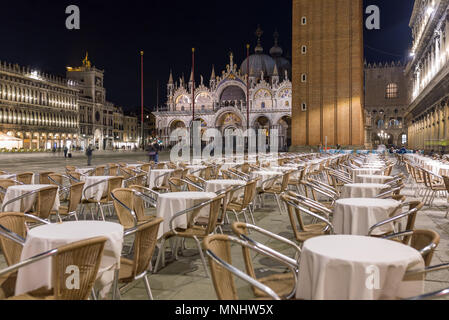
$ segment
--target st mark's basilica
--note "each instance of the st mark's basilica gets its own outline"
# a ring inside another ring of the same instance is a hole
[[[234,61],[234,56],[231,52],[229,59],[229,63],[221,75],[217,75],[213,66],[209,84],[205,83],[202,76],[200,83],[194,87],[193,72],[188,83],[181,78],[176,83],[171,72],[167,88],[167,102],[165,110],[159,110],[155,113],[157,133],[166,147],[176,142],[170,142],[170,134],[176,129],[191,126],[193,118],[193,94],[195,98],[195,121],[201,121],[203,129],[215,128],[223,133],[228,129],[246,129],[248,125],[247,92],[249,92],[249,127],[256,129],[277,129],[279,133],[279,147],[285,148],[291,145],[292,88],[291,77],[291,62],[285,58],[283,50],[279,45],[279,34],[274,32],[274,46],[269,50],[269,54],[265,54],[261,42],[263,32],[260,27],[256,30],[257,44],[253,54],[249,56],[249,62],[245,59],[240,66]],[[249,89],[248,85],[248,63],[249,65]]]

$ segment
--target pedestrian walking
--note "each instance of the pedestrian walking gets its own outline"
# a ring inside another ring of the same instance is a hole
[[[93,153],[93,150],[91,145],[90,144],[86,151],[86,155],[88,159],[88,161],[87,165],[90,166],[91,166],[92,157]]]
[[[148,150],[149,162],[150,162],[154,161],[155,163],[156,151],[154,145],[149,145]]]
[[[156,143],[154,143],[154,147],[155,153],[154,159],[155,163],[158,163],[159,161],[159,153],[160,147],[159,149],[159,145],[156,141]]]
[[[66,145],[64,148],[64,157],[67,158],[68,152],[68,148]]]

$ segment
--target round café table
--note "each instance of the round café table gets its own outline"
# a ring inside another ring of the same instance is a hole
[[[407,271],[416,271],[424,269],[425,265],[422,256],[416,249],[394,241],[370,237],[343,235],[317,237],[307,240],[302,249],[299,268],[297,299],[314,300],[390,300],[398,298],[405,298],[417,296],[423,294],[424,288],[424,277],[410,281],[402,281]]]
[[[257,186],[258,188],[264,187],[268,184],[272,182],[273,181],[268,182],[264,184],[264,182],[277,176],[279,176],[279,180],[283,179],[282,178],[283,173],[278,171],[270,171],[266,170],[268,171],[252,171],[250,175],[251,179],[254,179],[259,177],[262,178],[258,181]]]
[[[221,180],[210,180],[206,182],[205,189],[206,192],[217,193],[221,191],[223,191],[230,187],[245,186],[246,182],[242,180],[227,180],[223,179]],[[244,188],[242,188],[233,193],[233,197],[234,199],[238,198],[244,194]]]
[[[148,178],[149,188],[152,189],[156,187],[160,187],[163,185],[167,185],[170,174],[171,173],[175,171],[176,170],[170,169],[151,169],[148,174]],[[156,179],[164,174],[168,174],[162,178],[162,177],[157,180],[159,181],[156,181]]]
[[[392,199],[379,199],[357,198],[353,198],[351,199],[341,199],[336,201],[334,209],[333,223],[336,234],[343,234],[367,236],[370,228],[376,224],[393,216],[401,203]],[[377,229],[373,234],[385,234],[394,230],[394,224],[389,224]]]
[[[37,184],[33,185],[17,185],[8,187],[5,194],[2,206],[8,202],[27,193],[40,190],[55,185],[46,185]],[[37,199],[37,193],[36,193],[22,199],[9,204],[5,208],[4,212],[27,212],[31,211]],[[54,211],[58,211],[60,206],[59,189],[56,194],[55,201],[52,210]]]
[[[384,170],[380,169],[370,168],[372,169],[367,168],[363,169],[364,168],[359,168],[357,169],[352,169],[353,176],[354,178],[359,175],[384,175]]]
[[[384,184],[366,183],[356,183],[352,184],[348,184],[344,185],[342,189],[340,198],[344,199],[349,198],[374,198],[380,194],[386,189],[390,189],[389,185]]]
[[[85,182],[83,193],[83,199],[92,199],[98,201],[107,196],[108,186],[108,181],[112,176],[81,176],[81,180]],[[91,186],[97,183],[99,185]],[[102,181],[102,183],[98,183]]]
[[[394,177],[390,176],[370,175],[358,175],[357,177],[356,175],[355,183],[371,183],[384,184],[394,179]]]
[[[175,214],[182,211],[193,207],[209,200],[213,199],[217,196],[216,193],[210,192],[169,192],[171,193],[160,194],[158,198],[156,210],[158,218],[163,218],[164,220],[159,229],[158,235],[158,239],[162,238],[165,233],[171,231],[170,221]],[[176,219],[173,224],[175,228],[186,229],[188,226],[188,215],[184,215]],[[197,216],[198,217],[209,217],[209,210],[208,206],[201,209]]]
[[[96,237],[107,237],[108,239],[106,243],[97,278],[98,284],[101,289],[100,296],[105,297],[109,291],[113,283],[115,270],[120,268],[120,260],[123,242],[124,229],[122,225],[115,223],[99,221],[78,221],[72,222],[58,223],[40,226],[29,230],[27,236],[21,255],[21,261],[25,260],[41,253],[75,242]],[[45,259],[29,266],[21,268],[18,272],[15,295],[20,295],[43,287],[52,288],[52,259]]]

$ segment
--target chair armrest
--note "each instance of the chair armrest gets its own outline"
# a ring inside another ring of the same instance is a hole
[[[225,269],[244,281],[248,282],[251,285],[257,288],[269,296],[274,300],[281,300],[280,298],[272,289],[249,276],[244,272],[227,263],[214,254],[211,250],[206,250],[206,254],[218,264]]]
[[[39,192],[41,190],[35,190],[26,193],[20,196],[13,199],[12,199],[6,203],[2,205],[2,212],[5,212],[5,207],[12,203],[16,202],[30,196]]]
[[[88,200],[87,196],[86,195],[86,191],[96,186],[101,184],[106,183],[110,180],[109,179],[105,179],[100,181],[99,181],[87,187],[83,190],[83,193],[84,199]]]
[[[54,249],[46,252],[42,253],[13,265],[4,269],[0,270],[0,276],[2,276],[8,274],[17,270],[21,268],[32,264],[37,262],[54,256],[58,253],[58,249]]]
[[[174,215],[171,219],[169,223],[170,229],[170,231],[174,233],[175,235],[178,234],[173,224],[175,220],[182,216],[187,214],[190,212],[201,209],[211,204],[214,200],[213,198],[212,200],[208,200],[192,207],[179,212]]]
[[[408,212],[400,214],[380,222],[376,224],[370,228],[367,236],[372,236],[373,231],[378,228],[380,227],[391,223],[402,219],[408,216],[417,212],[418,211],[415,207],[415,209],[409,210]],[[404,206],[402,205],[401,205],[397,207],[396,210]]]
[[[287,203],[292,206],[301,211],[309,215],[326,224],[327,226],[325,230],[331,229],[330,233],[332,234],[335,234],[334,227],[331,222],[327,219],[317,214],[312,212],[306,208],[289,200],[288,199]]]

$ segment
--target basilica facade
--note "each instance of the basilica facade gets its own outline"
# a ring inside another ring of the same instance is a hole
[[[248,123],[250,128],[259,129],[277,129],[279,134],[279,147],[285,148],[291,145],[292,84],[291,79],[291,64],[283,55],[283,51],[278,42],[278,33],[274,34],[274,45],[271,49],[269,54],[265,54],[261,42],[263,32],[259,27],[256,33],[258,41],[254,54],[250,55],[240,66],[234,62],[234,57],[231,52],[228,66],[217,76],[213,67],[208,85],[201,76],[201,83],[196,85],[192,74],[188,83],[182,78],[175,82],[171,73],[167,87],[167,101],[165,109],[155,112],[157,134],[166,147],[177,143],[170,140],[170,133],[179,128],[189,128],[194,120],[201,122],[203,129],[214,128],[223,133],[228,129],[239,129],[246,130]]]

